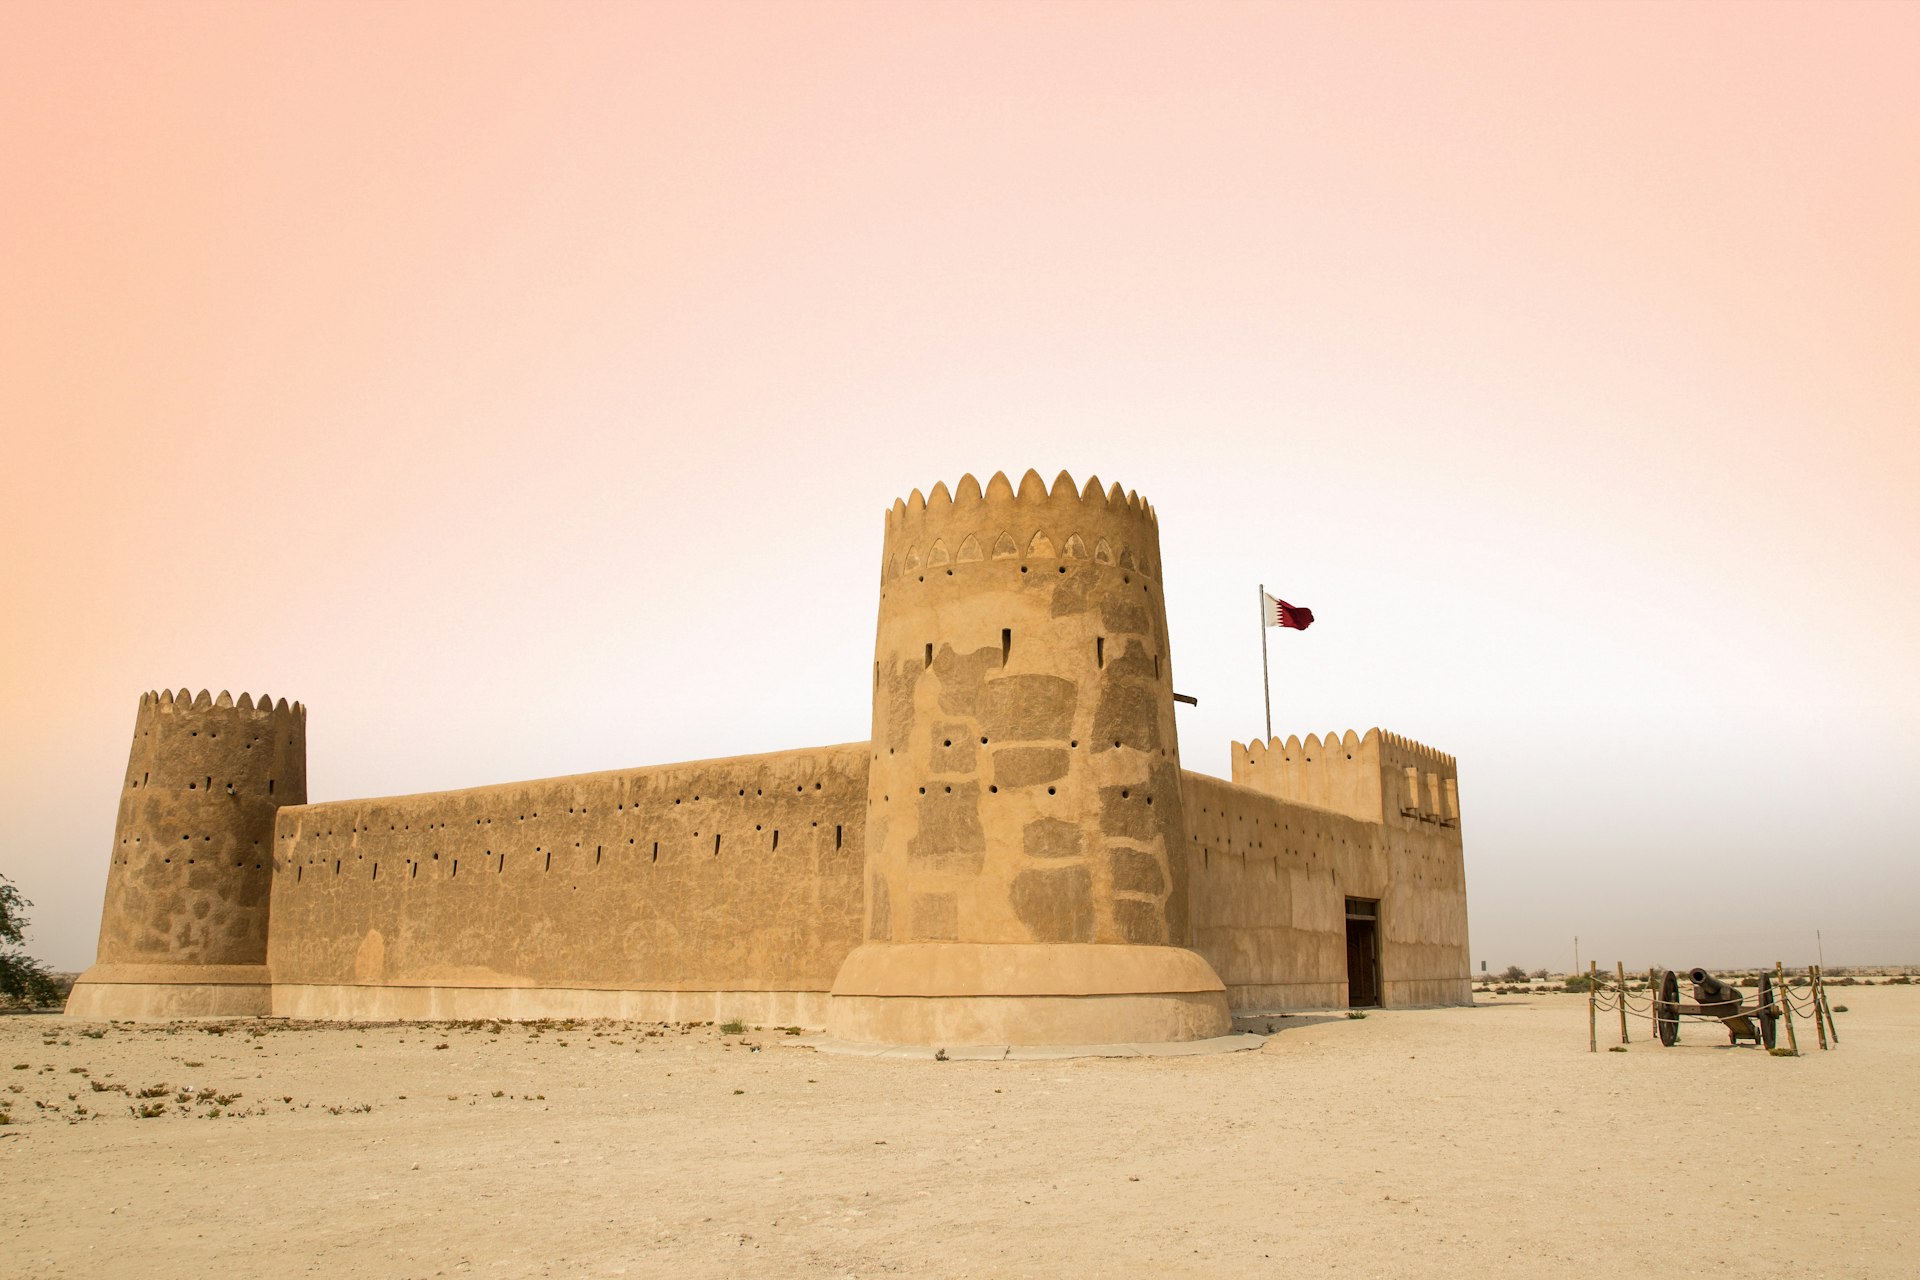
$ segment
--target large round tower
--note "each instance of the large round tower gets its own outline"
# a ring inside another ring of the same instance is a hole
[[[305,707],[242,694],[237,704],[224,690],[217,698],[183,689],[142,695],[116,826],[96,963],[78,979],[68,1002],[67,1013],[95,1018],[259,1014],[271,1012],[266,960],[275,814],[280,806],[305,803]]]
[[[833,986],[829,1032],[848,1040],[931,1043],[1094,1043],[1181,1040],[1224,1034],[1230,1026],[1222,983],[1189,942],[1181,788],[1155,515],[1137,496],[1090,481],[1081,492],[1063,472],[1051,490],[1030,470],[1017,491],[998,473],[983,492],[973,477],[894,504],[886,519],[873,690],[874,707],[867,826],[866,942],[847,958]]]

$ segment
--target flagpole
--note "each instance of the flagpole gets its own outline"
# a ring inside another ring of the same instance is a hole
[[[1268,742],[1272,741],[1270,680],[1268,654],[1268,643],[1266,637],[1267,624],[1265,604],[1267,598],[1263,583],[1259,585],[1260,601],[1260,627],[1263,667],[1263,695],[1266,719],[1266,730]]]

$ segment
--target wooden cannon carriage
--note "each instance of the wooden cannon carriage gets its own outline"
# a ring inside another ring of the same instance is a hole
[[[1598,1015],[1604,1010],[1618,1013],[1621,1052],[1629,1042],[1629,1012],[1651,1016],[1655,1036],[1663,1046],[1674,1046],[1679,1040],[1679,1024],[1684,1020],[1719,1022],[1726,1029],[1731,1046],[1744,1040],[1782,1056],[1798,1056],[1794,1014],[1812,1019],[1822,1049],[1837,1047],[1839,1038],[1818,966],[1809,966],[1802,984],[1806,989],[1797,993],[1787,982],[1783,966],[1776,961],[1772,973],[1761,971],[1757,976],[1757,990],[1750,1005],[1740,988],[1697,967],[1684,972],[1692,987],[1693,1003],[1680,1002],[1680,971],[1649,969],[1645,995],[1628,990],[1624,966],[1616,963],[1612,980],[1603,984],[1597,965],[1590,963],[1586,977],[1589,1020],[1589,1051],[1599,1052]],[[1784,1025],[1787,1048],[1776,1048],[1776,1030]]]
[[[1727,1030],[1730,1045],[1746,1040],[1772,1050],[1776,1042],[1776,1030],[1780,1015],[1775,1001],[1772,975],[1761,973],[1753,1005],[1748,1006],[1740,989],[1696,966],[1687,973],[1695,1003],[1681,1003],[1678,973],[1669,969],[1662,974],[1653,1006],[1656,1035],[1663,1046],[1673,1046],[1678,1040],[1681,1019],[1720,1021]]]

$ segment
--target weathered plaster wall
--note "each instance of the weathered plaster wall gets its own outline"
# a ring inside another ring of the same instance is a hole
[[[1194,946],[1222,976],[1234,1008],[1278,1010],[1338,1007],[1346,1005],[1345,899],[1349,896],[1378,899],[1383,1004],[1393,1006],[1471,1003],[1463,858],[1457,830],[1411,819],[1381,823],[1296,803],[1241,785],[1186,772],[1185,783]]]
[[[834,972],[859,939],[867,767],[865,744],[618,771],[442,793],[318,804],[283,810],[277,828],[269,954],[276,1012],[312,1016],[524,1016],[570,1014],[639,1017],[744,1017],[819,1025]]]
[[[279,806],[305,802],[304,707],[242,694],[238,704],[224,691],[215,698],[203,689],[195,698],[184,689],[142,695],[121,795],[97,956],[102,964],[258,965],[265,960],[274,816]]]
[[[969,476],[951,498],[943,483],[924,501],[917,491],[889,513],[885,530],[875,674],[867,937],[880,942],[1184,944],[1187,929],[1178,769],[1157,525],[1146,503],[1093,479],[1080,491],[1064,473],[1050,491],[1029,471],[1017,493],[1000,474],[984,490]]]
[[[75,983],[68,1010],[91,1016],[188,1016],[265,1013],[270,1003],[266,969],[274,821],[277,808],[305,800],[305,711],[296,703],[182,690],[142,694],[119,805],[95,963]]]

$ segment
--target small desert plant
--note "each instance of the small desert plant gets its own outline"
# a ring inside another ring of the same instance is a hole
[[[739,1020],[730,1020],[720,1024],[719,1031],[724,1035],[743,1035],[746,1030],[745,1024]]]
[[[1365,1019],[1368,1015],[1365,1011],[1359,1010],[1353,1010],[1349,1009],[1346,1014],[1347,1018],[1351,1020],[1358,1020]]]
[[[1564,990],[1569,992],[1584,993],[1588,991],[1591,981],[1588,975],[1574,975],[1565,979]]]
[[[1848,1012],[1848,1006],[1843,1004],[1831,1006],[1831,1011],[1835,1013]]]
[[[1503,980],[1509,982],[1521,982],[1527,979],[1527,971],[1517,965],[1509,965],[1500,975]]]

